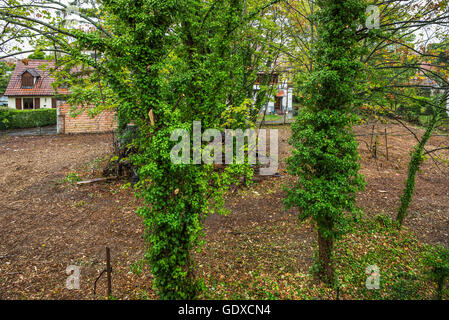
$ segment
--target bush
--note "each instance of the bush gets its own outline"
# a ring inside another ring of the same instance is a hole
[[[399,279],[391,285],[391,291],[388,297],[389,300],[422,300],[423,298],[420,293],[421,287],[422,284],[417,280],[419,280],[416,276],[412,276],[404,272],[396,275],[396,276]]]
[[[431,280],[437,284],[437,291],[438,299],[441,300],[443,299],[443,292],[446,280],[449,278],[449,249],[442,247],[444,246],[438,246],[432,247],[430,251],[426,256],[424,261],[427,266],[431,268],[429,273]]]
[[[56,109],[48,109],[26,110],[3,109],[0,109],[0,130],[12,129],[27,128],[39,127],[56,124]]]

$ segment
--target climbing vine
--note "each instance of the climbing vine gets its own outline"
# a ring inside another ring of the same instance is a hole
[[[113,93],[113,98],[116,102],[120,131],[124,133],[131,122],[138,129],[128,148],[135,150],[130,159],[136,169],[140,180],[136,187],[136,195],[144,201],[137,213],[143,218],[148,251],[144,254],[154,277],[154,286],[161,299],[195,299],[202,290],[202,282],[196,274],[192,254],[201,248],[203,223],[208,214],[215,212],[223,212],[224,194],[231,183],[238,183],[241,176],[252,176],[252,170],[245,164],[227,166],[221,171],[215,170],[214,165],[193,163],[177,164],[171,162],[171,150],[179,142],[170,140],[172,133],[178,129],[184,129],[190,136],[190,150],[194,151],[193,130],[193,121],[201,122],[201,131],[211,128],[224,129],[229,125],[229,119],[222,119],[221,115],[227,110],[240,109],[251,96],[247,89],[248,79],[255,78],[257,66],[248,66],[246,55],[251,54],[244,40],[245,29],[241,27],[246,18],[244,0],[210,1],[191,0],[171,1],[134,1],[116,0],[103,2],[102,10],[107,17],[105,28],[115,36],[109,38],[98,34],[75,31],[79,48],[94,50],[103,56],[98,66],[104,82]],[[242,121],[232,121],[234,127],[248,125]],[[199,153],[208,142],[203,140]]]
[[[171,162],[170,153],[176,142],[170,140],[171,133],[176,129],[183,128],[192,136],[192,122],[201,121],[202,131],[209,128],[219,128],[224,126],[220,116],[227,108],[240,105],[247,96],[242,95],[239,83],[244,71],[239,54],[236,27],[240,21],[243,9],[243,2],[239,0],[226,1],[214,4],[196,0],[187,0],[176,3],[173,9],[165,9],[166,14],[175,11],[174,38],[168,43],[174,47],[164,47],[162,51],[165,55],[161,61],[149,61],[145,69],[151,71],[143,73],[138,83],[148,89],[140,95],[143,117],[132,118],[135,108],[126,110],[127,116],[137,122],[141,134],[134,142],[139,151],[131,158],[139,170],[140,182],[137,193],[146,203],[138,211],[145,221],[148,250],[145,256],[150,265],[154,279],[154,286],[162,299],[194,299],[202,289],[202,281],[196,276],[192,252],[200,248],[203,223],[209,213],[222,210],[224,193],[229,185],[241,175],[250,174],[249,167],[242,165],[232,165],[225,168],[224,172],[216,172],[213,165],[201,164],[175,164]],[[146,116],[150,111],[154,116],[154,123]],[[146,50],[142,43],[139,50]],[[168,41],[166,36],[162,41]]]
[[[396,220],[401,228],[407,215],[407,211],[412,201],[415,189],[416,176],[422,164],[426,158],[425,151],[425,146],[430,139],[439,121],[447,116],[445,108],[447,98],[447,94],[442,95],[437,95],[428,105],[432,112],[432,117],[423,135],[414,148],[411,153],[411,159],[409,163],[407,177],[404,189],[400,199],[400,206],[398,210]]]
[[[290,174],[297,176],[297,182],[287,187],[286,207],[297,207],[299,211],[299,218],[303,220],[311,218],[317,229],[319,250],[316,262],[320,279],[327,283],[334,282],[334,268],[332,260],[332,253],[335,240],[344,234],[353,219],[352,213],[357,212],[354,205],[356,194],[364,185],[364,179],[359,173],[359,158],[356,140],[352,131],[353,118],[352,114],[355,100],[354,93],[361,68],[359,57],[361,53],[356,34],[357,29],[361,22],[365,8],[361,0],[322,0],[318,2],[320,9],[316,16],[318,36],[313,53],[315,68],[301,85],[301,91],[305,98],[306,109],[299,113],[297,120],[292,126],[292,134],[290,142],[293,148],[292,155],[288,160],[288,170]]]

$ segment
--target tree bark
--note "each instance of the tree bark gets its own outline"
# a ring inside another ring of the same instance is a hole
[[[334,244],[334,240],[330,237],[325,238],[318,230],[319,259],[318,261],[319,267],[318,275],[320,280],[327,284],[332,284],[334,280],[334,266],[333,262],[332,255]]]

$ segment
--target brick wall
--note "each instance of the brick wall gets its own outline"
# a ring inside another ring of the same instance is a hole
[[[58,107],[58,133],[70,134],[73,133],[88,133],[109,132],[115,130],[117,127],[117,123],[116,119],[115,112],[111,111],[105,111],[93,118],[92,118],[85,112],[75,117],[70,116],[70,111],[71,107],[67,104],[64,104]]]

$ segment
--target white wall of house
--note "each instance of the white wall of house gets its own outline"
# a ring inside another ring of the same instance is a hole
[[[14,97],[8,97],[8,108],[15,109],[16,109],[16,98]]]
[[[293,90],[294,89],[290,88],[288,90],[288,95],[287,100],[288,98],[287,105],[287,109],[288,111],[292,111],[293,109]]]
[[[288,86],[287,82],[283,82],[277,86],[277,90],[276,95],[280,90],[284,91],[284,95],[282,98],[282,110],[285,111],[292,111],[293,109],[293,89]],[[274,103],[275,98],[274,97],[270,97],[267,106],[267,113],[270,113],[274,112],[275,108],[275,101]],[[258,85],[253,85],[254,94],[260,89]],[[261,111],[262,114],[265,110],[264,106]],[[254,99],[255,101],[256,94],[255,94],[254,95]]]
[[[44,108],[48,109],[52,108],[52,97],[41,97],[40,100],[40,108]]]
[[[24,98],[31,98],[35,99],[36,98],[40,98],[40,109],[45,108],[47,109],[52,108],[52,97],[47,97],[22,97],[22,99]],[[17,97],[8,97],[8,108],[15,109],[16,109],[16,98],[19,98]],[[23,99],[22,101],[22,108],[24,104],[23,101]]]
[[[269,101],[268,104],[267,109],[267,113],[271,113],[274,112],[274,106],[275,106],[273,101]],[[270,99],[272,98],[271,96]]]

